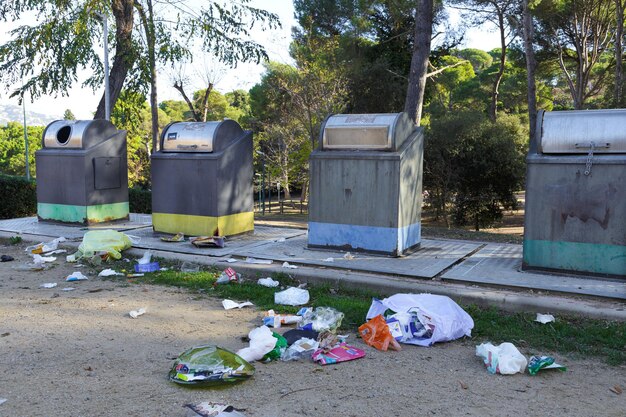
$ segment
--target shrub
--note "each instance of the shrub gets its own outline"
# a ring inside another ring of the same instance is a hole
[[[151,191],[137,188],[129,188],[129,207],[131,213],[144,213],[148,214],[152,213],[151,200]]]
[[[29,181],[22,177],[0,174],[0,206],[0,219],[5,219],[32,216],[36,214],[37,210],[36,185],[36,181]]]

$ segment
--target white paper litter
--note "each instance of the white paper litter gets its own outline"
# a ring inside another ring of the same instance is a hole
[[[41,284],[40,287],[45,288],[55,288],[57,285],[57,283],[43,283],[45,284]]]
[[[498,373],[504,375],[509,375],[517,373],[524,373],[528,363],[526,357],[520,353],[518,349],[511,343],[506,342],[496,346],[490,343],[486,343],[476,346],[476,355],[482,358],[489,372],[493,374]]]
[[[284,262],[282,265],[283,268],[296,269],[298,268],[298,266],[289,264],[288,262]]]
[[[274,280],[270,277],[266,277],[268,278],[262,278],[257,281],[258,284],[267,287],[272,287],[270,288],[276,287],[281,284],[279,282]]]
[[[351,260],[355,259],[355,255],[354,257],[350,252],[348,252],[342,257],[347,260]]]
[[[59,243],[67,241],[65,237],[59,237],[47,243],[42,242],[38,244],[30,246],[29,246],[24,250],[27,252],[40,248],[42,253],[50,252],[56,250],[58,246]]]
[[[245,360],[251,362],[262,359],[265,354],[269,352],[275,347],[277,339],[273,337],[272,332],[267,326],[261,326],[254,329],[249,332],[248,336],[250,340],[250,346],[239,350],[235,353]]]
[[[76,289],[73,287],[64,287],[66,288],[62,288],[61,291],[72,291]]]
[[[121,273],[119,273],[114,270],[109,268],[110,269],[105,269],[101,271],[98,275],[100,277],[106,277],[111,276],[124,275]]]
[[[2,398],[0,398],[0,405],[6,402],[7,400],[8,399]]]
[[[201,403],[195,404],[187,404],[186,406],[190,408],[195,413],[194,416],[201,416],[224,417],[245,417],[245,415],[232,407],[232,406],[224,404],[210,402],[206,401]]]
[[[285,242],[286,240],[284,237],[283,238],[279,238],[274,241],[276,242]]]
[[[238,303],[232,300],[226,299],[222,301],[222,304],[225,310],[230,310],[236,308],[240,308],[248,306],[253,306],[253,303],[252,303],[248,301],[240,303]]]
[[[141,265],[149,264],[151,260],[152,254],[150,251],[146,251],[141,258],[138,259],[137,262],[140,266]]]
[[[61,249],[57,249],[59,250],[55,250],[45,253],[41,254],[44,256],[49,256],[57,254],[67,253],[67,250]]]
[[[301,305],[308,303],[310,298],[308,290],[292,287],[290,287],[283,291],[275,293],[274,296],[275,304],[288,305],[294,306]]]
[[[253,258],[251,257],[247,257],[245,260],[246,263],[255,264],[272,264],[272,260],[260,259]]]
[[[129,312],[129,316],[134,319],[135,319],[142,315],[146,313],[146,309],[144,308],[139,308],[141,309],[131,311]]]
[[[330,257],[325,259],[324,258],[323,262],[334,262],[334,258]]]
[[[545,314],[537,313],[536,317],[535,322],[538,322],[542,324],[546,324],[555,321],[555,317],[553,315],[549,314]]]
[[[76,254],[71,254],[73,255],[67,255],[66,258],[66,262],[71,263],[76,262]]]
[[[226,260],[226,262],[231,263],[232,263],[238,262],[238,260],[234,258],[230,258]]]
[[[83,273],[79,271],[75,271],[66,278],[66,281],[70,282],[75,281],[79,281],[86,280],[89,278],[83,274]]]
[[[51,256],[42,256],[38,254],[34,254],[33,256],[33,260],[35,263],[39,263],[42,264],[48,262],[53,262],[58,258]]]

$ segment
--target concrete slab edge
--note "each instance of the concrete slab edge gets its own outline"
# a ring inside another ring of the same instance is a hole
[[[223,268],[230,266],[242,274],[260,278],[276,273],[285,273],[303,282],[314,284],[327,283],[334,286],[344,286],[361,288],[376,292],[382,297],[398,293],[430,293],[448,296],[461,304],[475,304],[481,306],[492,306],[508,312],[533,312],[567,315],[577,315],[596,319],[626,321],[626,303],[610,299],[599,299],[591,297],[550,295],[537,292],[485,288],[474,285],[467,285],[429,280],[386,276],[326,268],[315,268],[300,266],[296,269],[281,268],[282,262],[269,265],[246,264],[242,260],[232,264],[224,262],[228,257],[217,258],[200,255],[174,253],[160,250],[150,250],[154,255],[165,259],[187,261]],[[51,239],[47,236],[20,234],[24,241],[47,241]],[[124,253],[138,257],[143,255],[144,249],[131,248]],[[8,238],[17,234],[0,231],[0,237]],[[67,241],[64,245],[77,247],[79,242]]]

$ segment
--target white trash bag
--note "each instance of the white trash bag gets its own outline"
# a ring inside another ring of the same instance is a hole
[[[408,313],[408,317],[415,318],[410,322],[404,323],[404,320],[400,320],[406,328],[403,337],[398,337],[400,342],[422,346],[430,346],[435,343],[453,340],[466,336],[470,337],[474,324],[473,319],[457,304],[447,296],[428,294],[396,294],[390,297],[380,300],[374,298],[366,317],[368,321],[378,315],[383,315],[387,309],[400,313]],[[403,319],[405,315],[401,314],[399,318]]]
[[[509,375],[517,373],[524,373],[528,363],[526,357],[520,353],[518,349],[511,343],[506,342],[496,346],[490,343],[486,343],[476,346],[476,355],[482,358],[486,366],[489,373],[494,374],[498,373],[504,375]]]

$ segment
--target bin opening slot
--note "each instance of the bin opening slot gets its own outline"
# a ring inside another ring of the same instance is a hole
[[[71,134],[71,127],[69,126],[64,126],[57,131],[56,138],[59,144],[64,145],[69,141]]]

